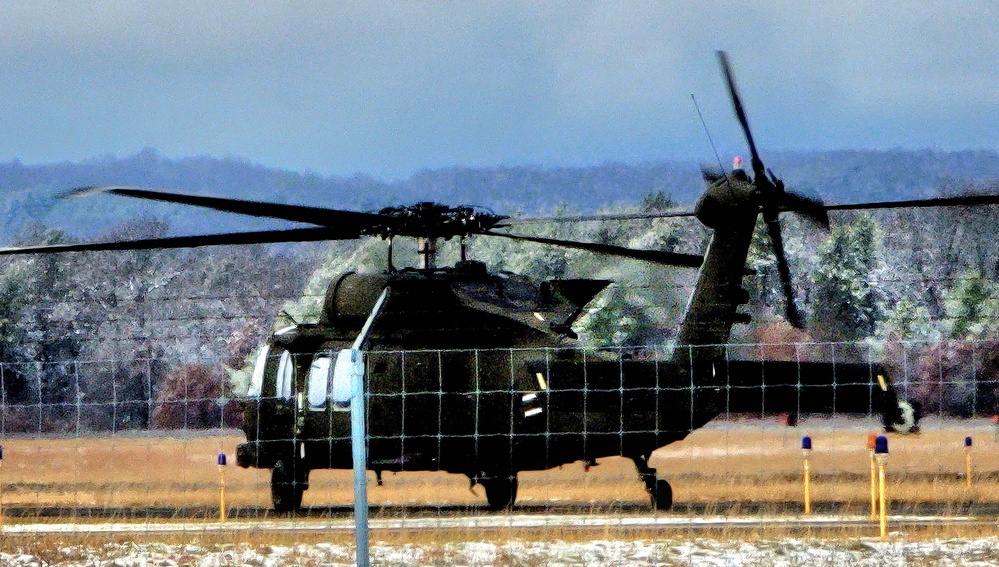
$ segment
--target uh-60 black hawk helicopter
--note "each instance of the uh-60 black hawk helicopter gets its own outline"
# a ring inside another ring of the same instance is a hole
[[[258,357],[244,405],[246,443],[239,445],[236,459],[241,466],[272,469],[272,502],[279,511],[299,508],[311,469],[351,468],[350,419],[337,402],[343,380],[341,350],[364,348],[369,469],[377,472],[428,470],[463,474],[484,487],[490,508],[501,509],[514,504],[518,472],[613,456],[631,458],[657,509],[670,508],[673,489],[647,462],[653,450],[682,439],[725,411],[818,412],[880,412],[888,430],[907,432],[917,428],[918,409],[898,398],[883,369],[867,364],[776,363],[726,360],[725,349],[733,325],[751,319],[738,308],[749,299],[743,283],[754,228],[762,214],[776,257],[789,322],[800,327],[778,216],[789,211],[828,227],[828,210],[990,204],[999,202],[997,197],[964,197],[830,206],[787,190],[760,160],[725,54],[719,53],[725,78],[752,157],[752,173],[705,173],[709,184],[693,212],[657,213],[651,217],[693,216],[713,232],[704,256],[503,233],[518,221],[472,208],[423,203],[371,213],[193,195],[125,187],[90,188],[73,193],[100,192],[311,224],[315,227],[127,241],[0,249],[0,254],[168,248],[380,237],[389,241],[387,269],[379,274],[346,273],[330,282],[319,320],[276,331]],[[466,258],[464,242],[471,237],[507,238],[700,270],[679,328],[673,356],[666,360],[645,360],[579,348],[571,327],[586,306],[610,281],[587,279],[536,281],[515,274],[490,272],[483,263]],[[421,265],[397,270],[392,264],[392,241],[399,237],[415,238]],[[444,238],[461,242],[461,260],[449,267],[435,266],[436,245]]]

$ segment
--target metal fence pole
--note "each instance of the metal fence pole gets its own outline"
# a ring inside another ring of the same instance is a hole
[[[352,372],[353,381],[351,402],[350,407],[354,486],[354,506],[356,541],[356,562],[359,567],[369,567],[369,539],[366,464],[365,397],[363,372]]]

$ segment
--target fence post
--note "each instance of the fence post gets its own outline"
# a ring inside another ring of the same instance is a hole
[[[354,506],[356,541],[356,562],[359,567],[369,567],[369,539],[366,471],[366,447],[364,375],[362,364],[360,372],[352,372],[352,393],[350,405],[354,487]],[[359,351],[356,356],[364,356]]]
[[[967,436],[964,441],[965,453],[965,468],[967,489],[971,489],[972,485],[972,446],[973,442],[971,436]]]
[[[4,525],[3,519],[2,500],[2,477],[0,477],[0,530],[2,530]],[[0,472],[2,472],[3,450],[2,446],[0,446]]]
[[[219,516],[219,522],[224,523],[227,518],[227,510],[225,500],[225,469],[227,465],[227,459],[224,452],[219,452],[217,459],[217,464],[219,473],[220,485]]]
[[[886,485],[885,470],[889,454],[887,437],[881,436],[876,437],[875,449],[875,453],[878,465],[879,502],[880,514],[880,536],[882,540],[887,538],[886,490]]]
[[[878,505],[877,498],[878,494],[877,471],[877,463],[875,451],[877,435],[873,432],[869,434],[867,441],[867,448],[869,452],[870,462],[870,519],[873,520],[877,519],[878,509]]]
[[[811,437],[806,435],[802,439],[801,447],[803,459],[804,502],[804,515],[811,515],[811,479],[810,458],[812,451],[812,441]]]

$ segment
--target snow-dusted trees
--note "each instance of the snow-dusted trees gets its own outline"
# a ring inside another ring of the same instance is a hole
[[[213,367],[211,373],[184,373],[184,386],[192,391],[219,390],[218,380],[225,376],[221,363],[231,357],[229,343],[236,332],[262,342],[282,301],[301,293],[301,283],[308,274],[308,256],[300,260],[289,255],[269,252],[264,247],[232,247],[225,249],[154,251],[88,252],[16,257],[0,260],[0,376],[3,384],[3,429],[29,431],[117,430],[147,428],[153,424],[158,404],[172,402],[177,388],[169,373],[194,361]],[[157,237],[168,233],[166,224],[153,219],[138,219],[104,237],[110,240]],[[64,237],[58,233],[39,229],[25,239],[31,243],[52,242]],[[208,385],[198,384],[206,375],[213,381]]]
[[[811,284],[809,328],[814,338],[824,341],[857,341],[871,336],[880,317],[878,292],[874,278],[878,277],[878,228],[871,216],[863,213],[850,222],[836,226],[832,230],[827,240],[821,245],[816,266],[811,275]]]

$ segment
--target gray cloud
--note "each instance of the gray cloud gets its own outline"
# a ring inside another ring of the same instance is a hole
[[[695,94],[714,137],[725,153],[744,151],[713,53],[718,48],[730,51],[759,144],[766,150],[874,147],[999,148],[997,69],[999,5],[989,2],[588,2],[189,2],[114,0],[93,3],[11,0],[0,6],[5,32],[0,38],[0,113],[6,131],[0,139],[0,158],[36,162],[130,153],[149,145],[172,155],[237,155],[274,166],[331,173],[404,174],[423,167],[536,163],[574,165],[605,161],[710,158],[711,152],[689,97]]]

